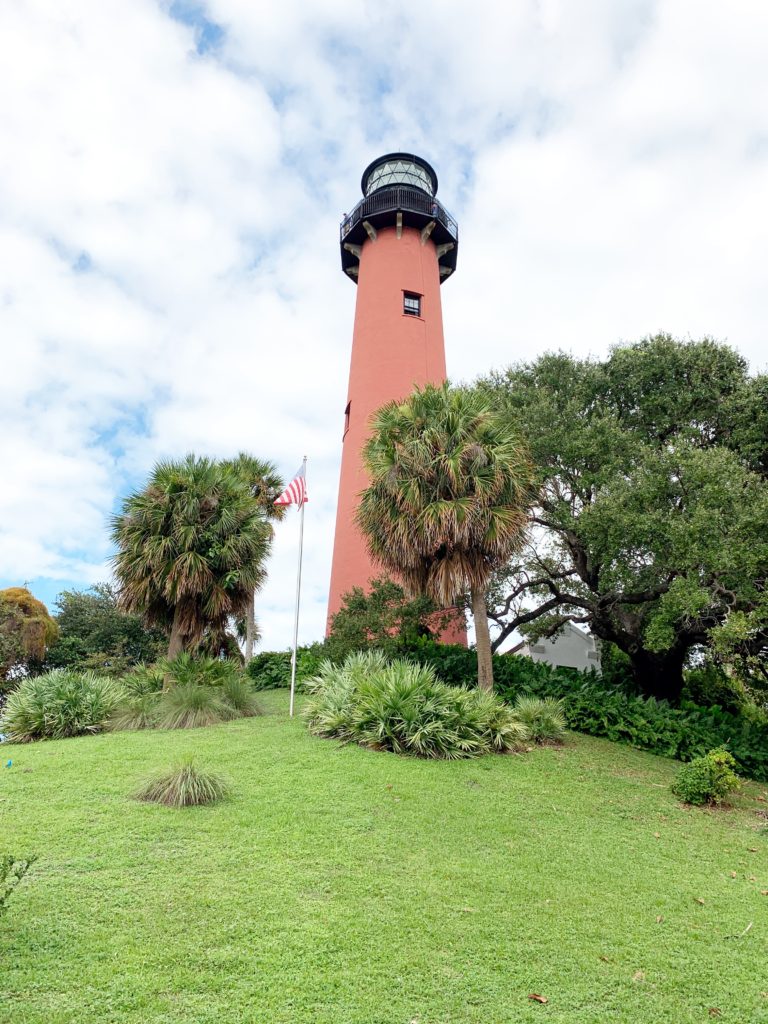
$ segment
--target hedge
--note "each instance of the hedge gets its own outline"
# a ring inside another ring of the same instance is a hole
[[[289,687],[291,675],[291,651],[272,652],[266,651],[255,655],[245,668],[256,690],[263,690]],[[297,685],[317,673],[322,661],[326,656],[323,652],[323,644],[317,643],[297,648],[297,669],[296,673]]]
[[[718,706],[704,707],[686,700],[677,708],[663,701],[635,696],[607,686],[593,671],[586,673],[571,669],[553,667],[526,657],[506,654],[493,656],[495,689],[507,701],[513,701],[520,695],[550,696],[562,700],[569,728],[591,735],[603,737],[684,761],[689,761],[717,748],[724,747],[732,753],[744,775],[760,781],[768,781],[768,717],[754,707],[739,713],[725,711]],[[473,685],[477,679],[475,653],[460,646],[440,645],[428,640],[411,647],[409,656],[433,666],[440,678],[454,685]]]

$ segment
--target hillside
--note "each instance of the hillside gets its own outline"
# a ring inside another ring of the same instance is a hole
[[[269,715],[204,730],[117,734],[1,749],[14,766],[0,769],[0,849],[39,853],[40,860],[0,921],[0,1023],[5,1024],[171,1024],[290,1024],[494,1024],[548,1020],[565,1024],[768,1020],[768,842],[766,788],[750,784],[732,811],[683,809],[667,791],[675,763],[600,740],[572,735],[566,747],[471,762],[419,762],[313,739],[284,713],[285,692],[263,695]],[[174,811],[133,802],[128,797],[145,775],[190,753],[231,778],[234,796],[221,806]],[[546,1005],[528,999],[533,992],[547,997]]]

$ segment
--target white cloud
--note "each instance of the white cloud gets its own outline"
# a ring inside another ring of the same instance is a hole
[[[322,634],[331,552],[340,441],[355,293],[338,268],[337,232],[340,213],[354,205],[361,169],[380,152],[411,147],[436,163],[441,197],[461,222],[459,273],[443,290],[449,371],[461,379],[556,346],[597,353],[655,330],[726,338],[759,366],[765,363],[768,123],[767,10],[755,0],[720,9],[683,0],[586,0],[580,5],[519,0],[501,9],[484,3],[358,4],[213,0],[198,9],[225,31],[216,49],[199,55],[200,28],[172,19],[168,3],[33,0],[3,8],[0,127],[0,458],[0,583],[29,580],[46,597],[59,580],[85,584],[103,577],[109,551],[108,516],[126,490],[141,483],[155,458],[192,451],[228,455],[242,448],[275,460],[287,476],[308,453],[311,497],[307,518],[303,639]],[[279,530],[260,614],[266,646],[285,646],[291,634],[296,534],[295,514]]]

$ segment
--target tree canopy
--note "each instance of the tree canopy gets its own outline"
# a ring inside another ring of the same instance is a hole
[[[534,529],[525,552],[496,579],[491,617],[499,627],[497,643],[521,626],[535,635],[553,635],[566,620],[587,624],[597,637],[614,643],[629,656],[637,685],[644,692],[677,701],[682,685],[682,668],[692,649],[703,645],[744,666],[759,666],[768,645],[768,378],[750,376],[745,361],[729,347],[712,341],[682,342],[661,334],[632,345],[614,348],[606,360],[578,359],[566,353],[550,354],[482,380],[478,389],[516,427],[525,431],[537,470],[539,498],[532,517]]]
[[[56,601],[56,621],[59,631],[59,638],[50,648],[46,657],[46,666],[85,671],[119,673],[141,662],[152,663],[167,649],[167,639],[161,629],[146,627],[140,615],[125,612],[119,608],[116,590],[109,584],[101,583],[88,590],[72,590],[61,592]]]
[[[418,388],[405,400],[392,402],[381,408],[373,419],[371,435],[362,455],[370,483],[362,497],[357,517],[375,562],[401,579],[408,594],[427,594],[441,607],[449,607],[466,588],[470,590],[478,653],[478,684],[484,688],[492,688],[492,668],[485,593],[490,574],[519,547],[525,525],[531,478],[527,453],[517,429],[508,418],[497,416],[481,394],[447,385]]]
[[[266,579],[265,561],[272,541],[272,528],[247,478],[230,464],[190,455],[179,462],[161,462],[155,467],[146,488],[125,498],[121,513],[113,519],[113,538],[118,548],[114,563],[123,609],[141,614],[147,623],[164,629],[170,635],[168,657],[197,648],[207,633],[220,635],[231,618],[244,617],[255,592]]]
[[[326,651],[333,660],[339,662],[349,653],[374,647],[395,655],[420,637],[427,637],[439,632],[441,627],[448,624],[447,617],[439,614],[437,606],[428,596],[420,595],[409,599],[399,584],[384,575],[370,581],[370,588],[367,592],[357,586],[343,596],[341,608],[332,618],[328,637],[325,642]]]
[[[58,628],[44,604],[35,598],[26,587],[12,587],[0,591],[0,681],[7,679],[16,669],[29,670],[41,665],[45,658],[47,649],[55,640],[58,634]]]

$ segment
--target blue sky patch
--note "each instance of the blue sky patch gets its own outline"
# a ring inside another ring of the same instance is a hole
[[[194,29],[196,50],[199,55],[204,55],[217,48],[222,41],[225,34],[224,29],[206,16],[205,6],[192,0],[173,0],[169,8],[169,14],[171,18]]]
[[[72,269],[77,273],[87,273],[92,267],[92,260],[90,256],[87,252],[83,251],[78,254],[72,265]]]

